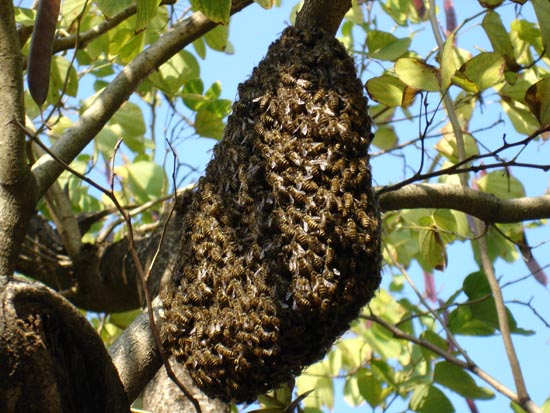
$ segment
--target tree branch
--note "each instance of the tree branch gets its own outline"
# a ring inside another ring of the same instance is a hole
[[[208,19],[200,12],[196,12],[190,17],[175,25],[172,29],[143,51],[121,71],[119,75],[106,87],[72,127],[66,130],[54,144],[51,149],[57,156],[68,164],[75,158],[103,127],[113,115],[130,96],[142,80],[146,79],[149,74],[190,43],[216,26],[216,24]],[[32,169],[38,184],[37,199],[43,195],[47,189],[63,171],[63,167],[50,156],[45,154],[36,162]],[[252,0],[233,1],[232,15],[252,3]]]
[[[11,276],[14,270],[16,260],[26,230],[26,226],[31,215],[35,204],[29,201],[33,193],[33,182],[27,163],[25,147],[25,138],[23,132],[14,120],[24,122],[23,89],[21,70],[20,48],[15,23],[13,2],[9,0],[0,0],[0,68],[0,146],[0,275]]]
[[[441,208],[457,210],[476,217],[485,222],[492,223],[512,223],[539,219],[550,218],[550,196],[527,197],[511,199],[501,199],[491,194],[456,185],[446,184],[416,184],[406,186],[398,190],[381,194],[379,201],[381,208],[386,211],[392,210],[426,208]]]
[[[325,30],[328,34],[335,35],[345,14],[351,8],[351,0],[306,0],[302,8],[296,17],[295,26],[300,29],[305,30],[316,28]]]

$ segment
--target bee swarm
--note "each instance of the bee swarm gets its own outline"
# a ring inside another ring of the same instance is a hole
[[[352,60],[339,42],[321,31],[300,31],[290,26],[270,47],[267,55],[254,70],[250,79],[239,86],[239,100],[235,103],[222,140],[214,150],[214,155],[198,185],[189,211],[185,217],[177,267],[162,294],[166,320],[161,331],[165,344],[181,363],[185,364],[194,380],[209,396],[236,402],[250,401],[260,394],[298,374],[302,368],[323,357],[336,338],[346,331],[361,309],[372,297],[380,282],[379,214],[371,185],[368,151],[371,135],[366,99]]]

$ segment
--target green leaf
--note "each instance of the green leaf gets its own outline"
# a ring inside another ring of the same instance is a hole
[[[275,3],[275,0],[253,0],[258,4],[263,8],[266,9],[268,9],[272,8]]]
[[[370,58],[386,61],[394,61],[408,52],[411,42],[411,38],[405,38],[399,39],[390,33],[377,30],[370,30],[367,35],[367,45],[369,52],[368,54]]]
[[[435,149],[443,155],[453,163],[459,162],[458,153],[456,142],[455,134],[445,134],[441,140],[435,144]],[[463,135],[464,139],[464,143],[465,147],[466,157],[474,156],[479,154],[478,146],[476,141],[470,134],[466,133]]]
[[[132,4],[133,0],[119,0],[115,1],[111,0],[95,0],[94,2],[99,8],[104,15],[110,18],[126,9]]]
[[[154,162],[150,161],[137,161],[137,162],[116,167],[115,171],[129,187],[129,189],[137,202],[143,203],[162,197],[165,186],[165,176],[163,168]]]
[[[206,57],[206,44],[203,37],[199,37],[199,38],[192,42],[195,51],[197,54],[201,59],[205,59]]]
[[[526,135],[529,135],[534,132],[539,128],[539,123],[538,121],[526,106],[518,102],[508,99],[502,98],[500,103],[518,133]]]
[[[211,49],[222,52],[226,50],[228,44],[229,26],[222,26],[220,25],[215,28],[204,35],[203,37],[206,43]]]
[[[113,116],[109,122],[109,125],[112,131],[117,138],[122,138],[126,146],[135,153],[143,153],[144,149],[144,135],[146,131],[146,128],[141,109],[138,105],[132,102],[126,102]]]
[[[211,20],[216,23],[220,23],[224,25],[228,24],[230,16],[231,4],[231,0],[192,0],[191,2],[195,10],[200,10],[207,17]]]
[[[449,343],[443,338],[431,330],[426,330],[421,333],[420,338],[425,340],[437,347],[445,351],[449,351]],[[437,358],[440,356],[423,347],[421,349],[426,358],[430,357],[431,358]]]
[[[63,56],[55,55],[52,60],[50,79],[50,86],[48,96],[48,101],[55,104],[61,96],[62,91],[65,95],[76,96],[79,84],[78,80],[78,76],[75,69],[67,59]]]
[[[195,57],[190,53],[184,50],[175,55],[149,76],[149,80],[157,87],[170,95],[176,95],[179,91],[181,87],[192,79],[198,78],[200,74],[200,69],[199,64]]]
[[[374,139],[372,143],[375,146],[383,150],[388,150],[395,147],[397,143],[398,139],[393,126],[386,125],[377,128]]]
[[[160,0],[137,0],[137,7],[136,30],[138,32],[144,30],[147,26],[150,21],[156,16],[158,7],[160,3]]]
[[[380,382],[372,373],[365,369],[360,369],[357,374],[357,383],[359,391],[361,395],[373,409],[381,403],[383,399],[383,391],[382,386]]]
[[[454,45],[455,33],[455,31],[448,35],[445,41],[442,53],[441,54],[441,90],[445,93],[451,84],[452,79],[456,72],[459,66],[458,61],[456,57],[456,49]]]
[[[314,389],[314,392],[304,399],[303,403],[306,408],[316,408],[321,409],[324,405],[330,409],[334,406],[334,389],[332,380],[328,373],[326,366],[321,362],[309,366],[296,380],[296,390],[297,394],[302,394]]]
[[[352,375],[347,377],[344,384],[343,393],[344,399],[348,405],[354,407],[358,406],[364,402],[364,400],[359,388],[358,379],[356,375]]]
[[[520,67],[515,60],[515,55],[512,43],[510,37],[503,24],[499,14],[493,11],[489,11],[485,16],[482,22],[482,25],[493,47],[494,51],[503,56],[509,69],[515,71],[519,70]]]
[[[36,14],[36,10],[28,8],[18,7],[14,7],[14,14],[16,23],[23,26],[33,26],[35,22]]]
[[[194,124],[196,133],[203,137],[208,137],[220,140],[223,136],[224,129],[225,125],[221,118],[216,114],[209,110],[201,108],[197,113],[195,117],[195,122]]]
[[[375,77],[368,80],[365,86],[369,95],[372,99],[389,107],[400,106],[403,101],[403,97],[406,86],[401,80],[393,76],[385,74],[379,77]]]
[[[432,228],[430,229],[420,229],[418,233],[419,251],[421,258],[421,262],[429,267],[426,270],[436,269],[441,270],[445,269],[447,262],[447,256],[444,242],[442,240],[436,228]]]
[[[504,76],[505,62],[503,57],[497,53],[487,53],[481,53],[469,60],[460,68],[460,72],[465,78],[476,86],[476,90],[472,90],[476,93],[484,90],[504,80]]]
[[[487,388],[479,387],[471,376],[463,369],[447,361],[442,361],[437,363],[434,370],[434,382],[435,382],[453,391],[466,398],[486,400],[494,398],[494,393]]]
[[[547,53],[550,51],[550,26],[548,23],[550,20],[550,2],[547,0],[532,0],[531,2],[535,11],[539,25],[542,37],[542,42]]]
[[[415,388],[411,398],[409,406],[413,411],[421,413],[453,413],[455,410],[449,399],[445,396],[443,392],[433,385],[420,385]]]
[[[439,91],[440,87],[438,79],[438,72],[436,68],[417,58],[400,58],[395,64],[395,71],[399,79],[403,81],[406,84],[417,89],[429,91]]]
[[[540,126],[545,126],[550,124],[550,77],[546,77],[530,86],[525,95],[525,101],[531,111],[539,122]]]
[[[522,183],[515,177],[504,171],[493,171],[480,178],[477,182],[478,188],[484,192],[491,193],[502,199],[510,199],[524,197],[525,195],[525,190]]]
[[[120,328],[123,329],[127,328],[131,323],[141,312],[138,308],[137,310],[133,310],[125,312],[120,313],[116,313],[110,314],[109,318],[109,322],[110,322]]]

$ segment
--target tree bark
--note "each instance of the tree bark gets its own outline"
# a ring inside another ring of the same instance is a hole
[[[302,8],[296,18],[295,27],[304,30],[317,28],[322,29],[331,35],[335,35],[345,14],[351,8],[351,0],[306,0]]]
[[[25,142],[25,136],[15,121],[24,122],[23,87],[21,72],[21,55],[14,17],[13,3],[9,0],[0,0],[0,67],[0,132],[0,275],[11,276],[15,268],[15,264],[31,213],[35,205],[32,201],[33,187],[33,181],[26,161]]]
[[[129,412],[129,404],[116,371],[102,341],[88,321],[76,308],[53,291],[38,283],[30,283],[15,279],[7,283],[5,278],[0,277],[0,330],[2,334],[0,341],[0,412],[43,412]]]

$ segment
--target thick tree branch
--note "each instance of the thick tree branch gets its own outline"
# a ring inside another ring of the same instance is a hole
[[[153,334],[150,327],[147,310],[144,310],[130,325],[114,343],[109,350],[110,355],[117,370],[126,394],[129,400],[133,402],[146,385],[155,375],[158,370],[162,365],[162,360],[158,349],[155,343]],[[153,303],[153,309],[155,317],[155,322],[158,322],[162,304],[158,298]]]
[[[302,8],[296,18],[295,27],[302,29],[307,29],[318,28],[324,30],[331,35],[335,35],[345,14],[351,8],[351,0],[306,0]]]
[[[51,149],[58,157],[67,163],[72,161],[96,135],[113,115],[130,96],[142,80],[146,79],[149,74],[190,43],[216,26],[199,11],[188,18],[177,24],[168,32],[142,52],[122,70],[120,74],[106,87],[72,127],[66,130],[56,142]],[[33,172],[38,184],[37,198],[41,197],[47,189],[63,171],[63,167],[50,156],[46,155],[38,160],[33,167]],[[232,14],[251,4],[251,0],[233,1]]]
[[[125,238],[117,242],[95,245],[85,244],[77,260],[73,262],[68,257],[60,238],[47,221],[36,215],[32,220],[17,266],[19,272],[42,282],[59,291],[64,291],[64,295],[76,305],[86,310],[105,312],[116,312],[130,310],[142,305],[139,284],[132,260],[128,253],[128,246]],[[380,206],[385,211],[420,208],[443,208],[457,210],[475,216],[484,221],[494,223],[508,223],[534,219],[550,218],[550,196],[512,199],[500,199],[493,195],[454,185],[442,184],[418,184],[406,186],[396,191],[385,193],[380,197]],[[188,201],[179,196],[178,213],[173,217],[164,240],[165,246],[161,251],[150,279],[150,285],[155,295],[158,290],[158,282],[165,272],[169,271],[174,252],[178,247],[180,222]],[[148,237],[136,240],[136,247],[142,263],[150,262],[158,244],[160,236],[161,226]]]
[[[0,67],[0,141],[0,274],[9,276],[13,273],[18,253],[34,204],[30,201],[34,182],[31,175],[26,161],[25,140],[23,132],[14,120],[23,121],[24,117],[23,94],[23,86],[21,72],[20,50],[14,17],[13,3],[9,0],[0,0]]]
[[[457,210],[476,217],[485,222],[492,223],[513,223],[539,219],[550,218],[550,195],[509,199],[500,199],[494,195],[455,185],[445,184],[416,184],[406,186],[396,191],[384,193],[380,197],[380,207],[386,211],[393,210],[423,208],[441,208]]]

